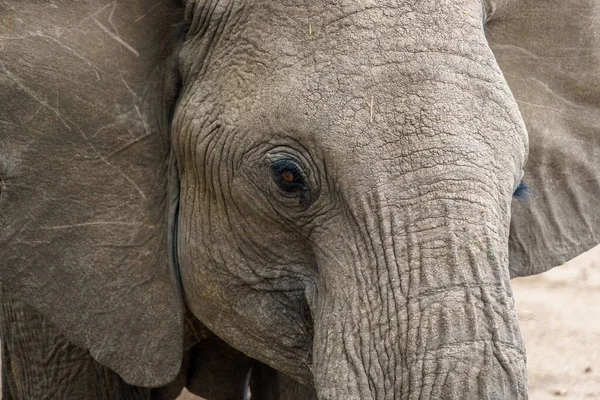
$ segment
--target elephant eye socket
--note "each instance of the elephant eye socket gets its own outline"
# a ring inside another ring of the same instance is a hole
[[[307,186],[304,180],[301,169],[295,161],[288,159],[281,159],[273,162],[271,168],[274,180],[280,189],[287,193],[302,193],[307,191]]]
[[[514,190],[513,194],[513,198],[514,197],[522,199],[527,198],[528,195],[530,190],[528,185],[524,182],[522,180]]]
[[[513,189],[513,197],[520,198],[522,199],[527,197],[528,194],[530,189],[529,188],[527,184],[523,181],[524,172],[522,170],[519,175],[519,177]]]

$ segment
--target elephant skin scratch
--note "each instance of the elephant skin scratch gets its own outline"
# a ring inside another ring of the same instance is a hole
[[[517,99],[518,100],[516,100],[518,104],[522,104],[533,107],[539,108],[546,109],[558,112],[563,112],[564,110],[559,108],[541,104],[533,103]]]
[[[105,10],[110,7],[116,5],[116,2],[112,2],[110,3],[105,5],[96,11],[80,20],[77,26],[81,25],[83,22],[89,19],[93,19]]]
[[[146,136],[150,135],[150,131],[148,127],[147,121],[146,121],[137,104],[134,104],[134,109],[135,107],[136,112],[140,119],[143,125],[145,133],[145,137]],[[121,80],[134,99],[134,102],[137,103],[138,101],[138,97],[137,95],[131,88],[127,83],[122,75],[123,74],[119,71],[120,77],[121,75]]]
[[[56,116],[66,128],[70,131],[72,130],[62,115],[59,110],[51,106],[47,101],[43,99],[32,89],[26,85],[18,78],[4,66],[2,64],[2,70],[8,77],[11,80],[22,90],[33,99],[44,107],[53,112]]]
[[[148,132],[147,134],[131,141],[121,147],[106,157],[107,159],[113,157],[118,154],[149,137],[151,136]]]
[[[373,107],[374,97],[372,94],[370,102],[370,123],[373,123]]]
[[[109,23],[114,30],[117,36],[120,36],[120,33],[119,33],[117,28],[114,23],[112,17],[113,19],[114,12],[117,6],[117,3],[115,2],[109,15],[108,20]]]
[[[40,229],[53,230],[66,229],[83,227],[92,226],[101,226],[105,225],[110,226],[110,225],[129,226],[136,226],[145,225],[138,222],[133,222],[111,221],[91,221],[89,222],[78,223],[72,224],[61,225],[49,226],[41,226]]]
[[[25,123],[29,123],[35,119],[41,110],[45,108],[43,105],[40,105],[32,115],[31,113],[31,116],[25,120]]]
[[[24,240],[16,240],[11,243],[17,244],[32,245],[47,244],[51,244],[51,241],[43,240],[34,240],[30,241]]]
[[[115,166],[95,147],[86,134],[79,126],[69,119],[66,119],[72,124],[76,127],[82,137],[87,143],[93,151],[97,156],[99,160],[106,164],[124,178],[138,193],[143,199],[147,199],[144,193],[138,185],[126,174],[119,168]]]
[[[55,37],[40,32],[36,32],[25,35],[19,36],[10,36],[0,37],[0,40],[23,40],[37,37],[47,39],[52,41],[57,44],[68,52],[86,63],[94,72],[98,81],[100,80],[99,69],[94,64],[81,54],[74,49],[68,46]]]
[[[538,55],[525,48],[513,45],[505,44],[495,44],[491,47],[498,49],[513,49],[518,51],[530,57],[536,59],[538,59],[543,58]]]
[[[59,40],[51,36],[42,34],[38,36],[40,36],[48,39],[53,41],[76,57],[85,62],[94,72],[98,81],[100,81],[99,69],[90,61],[78,52],[72,48],[66,45]]]
[[[105,26],[96,19],[94,19],[94,23],[104,31],[107,35],[120,44],[137,57],[139,57],[139,52],[114,33],[112,32]]]
[[[0,120],[0,124],[3,124],[16,127],[17,127],[21,126],[13,122],[6,120]]]
[[[55,80],[55,86],[56,106],[56,110],[59,111],[59,94],[58,85],[58,81]]]
[[[103,125],[93,133],[90,137],[90,138],[94,138],[95,137],[103,131],[109,128],[115,127],[117,125],[114,123],[111,124]]]
[[[110,163],[91,142],[83,130],[72,121],[62,115],[58,109],[50,105],[47,100],[42,98],[39,94],[25,84],[2,64],[0,64],[0,69],[4,74],[11,81],[20,89],[43,107],[54,113],[60,122],[70,131],[72,131],[72,127],[66,122],[69,121],[78,130],[85,141],[89,144],[100,160],[112,168],[128,182],[138,193],[145,200],[146,196],[138,185],[120,169]],[[143,123],[147,135],[149,134],[149,130],[145,120],[143,118],[136,104],[135,108]],[[147,136],[143,136],[142,139],[146,137]]]
[[[124,85],[136,101],[138,98],[137,94],[131,89],[131,88],[127,83],[124,78],[121,71],[119,71],[119,74]]]
[[[137,113],[142,122],[146,134],[145,136],[151,135],[150,134],[149,129],[145,119],[144,118],[137,105],[136,103],[134,106]]]
[[[141,20],[142,19],[153,10],[160,5],[164,3],[164,0],[163,0],[153,6],[149,9],[143,14],[134,21],[134,24]]]
[[[143,199],[147,199],[145,195],[139,186],[127,175],[121,170],[108,161],[108,159],[102,155],[100,153],[94,146],[89,143],[92,148],[94,149],[100,160],[106,164],[114,170],[126,180],[130,183],[130,184],[138,193]]]

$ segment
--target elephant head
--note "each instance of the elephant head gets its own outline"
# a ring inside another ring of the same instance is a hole
[[[165,2],[119,3],[121,17],[114,19],[116,3],[81,6],[77,13],[48,15],[49,25],[76,26],[58,35],[46,27],[19,35],[3,32],[0,42],[12,63],[0,62],[0,93],[10,101],[1,112],[0,279],[47,316],[72,340],[134,385],[157,386],[172,380],[180,365],[184,303],[205,326],[235,348],[316,389],[320,399],[457,398],[527,398],[525,359],[509,278],[542,272],[597,244],[600,220],[594,213],[599,201],[597,87],[592,83],[599,66],[591,62],[550,62],[562,49],[589,34],[589,23],[562,22],[568,10],[539,11],[530,1],[445,0],[370,2],[213,1],[189,0],[182,6]],[[524,199],[512,196],[524,177],[532,189]],[[555,23],[566,23],[569,34],[549,35]],[[577,55],[588,55],[595,44],[586,42]]]

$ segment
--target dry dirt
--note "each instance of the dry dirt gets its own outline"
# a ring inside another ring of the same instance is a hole
[[[527,350],[530,393],[531,400],[564,399],[600,399],[600,246],[561,266],[541,275],[512,280],[520,323]]]
[[[521,328],[527,348],[530,395],[530,400],[566,399],[570,400],[589,399],[600,399],[600,246],[564,265],[541,275],[512,280]],[[187,393],[183,393],[177,400],[196,400],[201,398]]]

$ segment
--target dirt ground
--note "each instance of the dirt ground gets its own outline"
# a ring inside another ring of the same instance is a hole
[[[600,246],[565,264],[541,275],[512,280],[520,323],[527,350],[530,394],[531,400],[562,399],[600,399]]]
[[[541,275],[512,280],[521,328],[527,348],[530,395],[530,400],[567,399],[571,400],[590,399],[600,399],[600,246],[564,265]],[[183,393],[177,400],[196,400],[201,398],[187,393]]]

